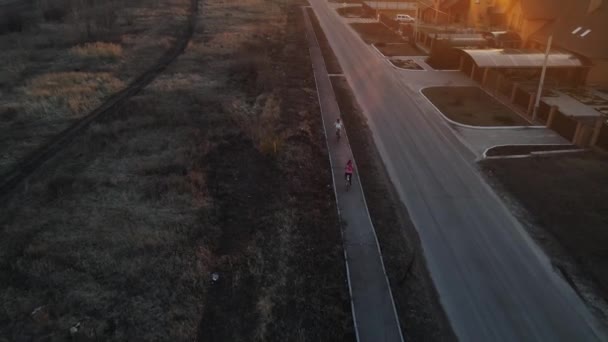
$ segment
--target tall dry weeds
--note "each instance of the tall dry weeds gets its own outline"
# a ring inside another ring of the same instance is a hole
[[[125,86],[123,82],[109,73],[62,72],[57,73],[49,73],[33,78],[28,84],[25,91],[32,97],[33,101],[27,104],[28,111],[48,113],[55,111],[62,111],[66,109],[73,115],[81,115],[85,114],[99,104],[102,98],[119,90]]]
[[[114,43],[98,42],[94,42],[92,43],[87,43],[80,45],[72,47],[69,51],[74,55],[80,57],[106,59],[115,60],[122,56],[123,52],[122,47],[119,45]]]
[[[264,154],[276,154],[281,148],[284,141],[284,137],[278,127],[281,109],[281,101],[275,92],[261,94],[257,97],[255,102],[252,106],[240,99],[233,100],[225,110],[231,114],[234,121],[245,134],[251,139],[258,150]]]

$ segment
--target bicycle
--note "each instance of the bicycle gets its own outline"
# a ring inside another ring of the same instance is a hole
[[[341,136],[341,129],[336,129],[336,138],[339,143]]]
[[[346,189],[347,193],[349,191],[351,186],[352,186],[352,174],[346,174],[345,178],[346,184]]]

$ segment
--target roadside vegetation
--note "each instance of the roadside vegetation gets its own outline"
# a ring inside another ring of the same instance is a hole
[[[446,117],[458,123],[474,126],[527,126],[531,124],[525,119],[478,87],[430,87],[422,90],[422,92]]]
[[[317,17],[312,8],[307,8],[307,11],[312,23],[315,34],[323,55],[328,73],[333,74],[341,74],[342,70],[340,65],[320,25]]]
[[[606,319],[608,311],[606,305],[608,298],[608,203],[606,199],[608,195],[608,158],[603,155],[590,152],[582,153],[532,157],[528,158],[483,160],[480,165],[488,178],[498,188],[516,216],[523,222],[533,238],[545,249],[552,262],[579,294]]]
[[[195,35],[184,54],[140,94],[132,98],[118,113],[95,124],[51,162],[47,163],[19,194],[3,205],[0,219],[0,336],[11,340],[75,340],[262,341],[338,341],[354,339],[340,235],[316,93],[304,32],[300,3],[278,3],[260,0],[246,0],[235,3],[211,0],[204,3]],[[82,43],[64,50],[66,54],[121,59],[130,53],[107,45]]]

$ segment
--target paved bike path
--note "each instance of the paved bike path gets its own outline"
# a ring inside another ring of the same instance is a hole
[[[306,9],[303,8],[310,55],[312,61],[322,115],[330,158],[338,206],[344,226],[342,231],[355,329],[358,341],[362,342],[403,341],[398,319],[376,236],[369,214],[357,172],[356,163],[350,191],[346,192],[344,178],[344,167],[349,159],[354,159],[345,133],[339,143],[335,137],[334,124],[340,112],[322,54]]]

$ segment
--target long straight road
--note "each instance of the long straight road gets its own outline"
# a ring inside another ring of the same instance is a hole
[[[473,163],[474,156],[461,143],[451,129],[425,100],[411,89],[403,79],[349,28],[340,19],[324,0],[310,0],[348,81],[367,118],[375,142],[400,197],[407,207],[421,238],[424,254],[443,306],[460,341],[606,341],[602,325],[595,319],[575,292],[556,274],[548,260],[497,196],[479,175]]]

